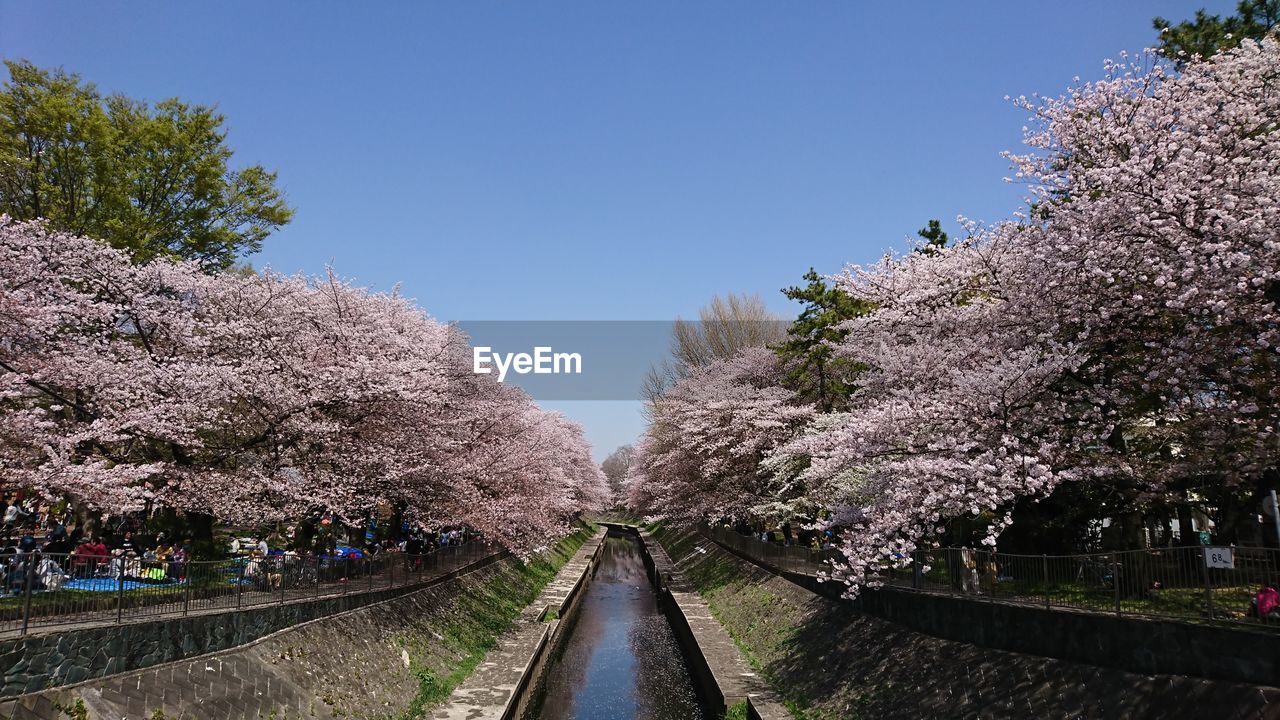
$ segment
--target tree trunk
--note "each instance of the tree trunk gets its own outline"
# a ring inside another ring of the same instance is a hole
[[[1190,507],[1184,502],[1177,505],[1177,514],[1179,529],[1179,544],[1184,546],[1191,545],[1199,545],[1199,540],[1193,525],[1192,512]]]
[[[214,536],[214,527],[217,519],[212,515],[200,512],[186,512],[185,516],[187,532],[181,541],[185,542],[190,541],[193,554],[197,559],[217,559],[223,556],[220,548],[215,547]]]

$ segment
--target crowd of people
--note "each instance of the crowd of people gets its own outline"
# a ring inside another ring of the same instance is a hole
[[[739,534],[749,536],[761,541],[791,547],[803,547],[816,551],[834,548],[834,532],[830,529],[824,530],[805,528],[793,531],[793,527],[788,520],[776,526],[759,523],[753,525],[745,521],[741,521],[732,528]]]
[[[173,542],[161,532],[144,540],[137,539],[131,530],[126,530],[108,539],[76,528],[69,532],[60,521],[50,520],[43,526],[22,528],[19,534],[6,532],[0,540],[0,570],[3,574],[3,589],[6,594],[16,594],[27,591],[59,590],[70,581],[106,578],[144,583],[164,583],[184,580],[192,557],[190,541]]]
[[[110,580],[114,582],[74,586],[101,589],[137,584],[171,584],[186,581],[194,560],[192,538],[183,534],[181,541],[165,532],[144,532],[146,524],[142,517],[122,517],[105,532],[89,531],[63,507],[15,495],[5,499],[0,530],[0,592],[12,596],[30,591],[58,590],[75,581]],[[213,545],[219,549],[201,556],[219,567],[210,572],[222,572],[227,560],[243,569],[235,572],[243,583],[273,589],[304,576],[311,581],[345,581],[356,569],[368,573],[370,564],[351,561],[395,554],[402,555],[406,571],[423,569],[426,556],[439,549],[475,541],[481,534],[467,527],[447,527],[431,530],[404,527],[377,540],[371,529],[362,544],[339,542],[343,533],[326,518],[303,533],[297,525],[278,532],[249,535],[230,534]]]
[[[465,526],[434,530],[405,531],[379,540],[367,539],[362,548],[338,544],[334,533],[317,533],[311,541],[305,541],[292,527],[282,536],[233,538],[230,542],[230,555],[245,558],[241,583],[264,590],[277,590],[283,586],[294,587],[327,582],[345,582],[357,576],[363,576],[393,565],[408,573],[424,570],[429,555],[445,548],[461,545],[481,539],[481,534]]]

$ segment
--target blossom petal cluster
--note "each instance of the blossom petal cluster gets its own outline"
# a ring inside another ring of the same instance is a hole
[[[671,521],[693,523],[711,519],[747,517],[788,494],[785,487],[759,466],[764,457],[812,418],[814,409],[797,401],[795,393],[779,386],[781,364],[774,352],[765,348],[748,348],[734,357],[697,368],[667,391],[650,409],[652,421],[637,450],[637,458],[629,469],[629,504]]]
[[[968,224],[969,238],[947,249],[889,257],[872,266],[851,266],[834,278],[841,290],[874,310],[847,322],[832,352],[863,370],[845,411],[816,416],[790,436],[760,435],[745,447],[768,450],[760,467],[731,469],[753,487],[771,487],[759,474],[770,471],[830,510],[847,560],[838,570],[855,589],[936,539],[946,521],[962,516],[990,518],[985,542],[995,544],[1018,498],[1043,498],[1066,482],[1102,483],[1154,498],[1187,478],[1224,487],[1249,485],[1275,464],[1280,403],[1280,59],[1280,44],[1268,37],[1175,70],[1148,55],[1108,65],[1106,76],[1055,99],[1018,99],[1034,118],[1024,154],[1010,154],[1017,176],[1031,188],[1030,211],[993,227]],[[714,445],[715,421],[681,425],[661,406],[639,458],[653,485],[680,487],[693,468],[730,468],[740,444]],[[726,378],[698,378],[677,418],[713,407],[712,388],[734,385],[731,368]],[[732,497],[734,480],[718,480],[714,493]],[[671,449],[685,447],[717,453],[714,460]],[[733,423],[721,421],[728,438],[736,437]],[[648,498],[662,498],[662,488],[646,490]],[[769,389],[752,387],[758,399]]]
[[[48,231],[42,224],[0,219],[0,471],[6,482],[116,513],[160,506],[214,515],[234,523],[297,517],[320,507],[358,523],[373,507],[392,502],[421,522],[466,523],[517,549],[534,547],[561,533],[572,513],[602,502],[606,486],[578,427],[558,414],[543,412],[523,392],[471,372],[465,336],[430,318],[399,293],[376,294],[334,277],[308,278],[265,273],[208,275],[191,263],[159,260],[142,265],[94,240]]]

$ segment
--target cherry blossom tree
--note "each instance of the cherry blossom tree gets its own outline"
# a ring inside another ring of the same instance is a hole
[[[743,517],[761,512],[761,505],[777,503],[795,495],[792,485],[760,471],[759,464],[765,454],[790,437],[812,417],[813,409],[798,402],[794,392],[780,387],[781,363],[774,352],[765,348],[747,348],[729,358],[694,369],[651,404],[651,424],[641,442],[629,471],[629,505],[658,517],[682,523]]]
[[[402,503],[413,516],[473,525],[520,549],[562,532],[570,515],[601,500],[603,481],[578,427],[557,415],[544,413],[522,392],[470,372],[465,339],[397,294],[374,294],[330,276],[314,279],[274,275],[206,275],[191,263],[157,260],[142,266],[93,240],[48,232],[39,224],[0,220],[0,469],[7,482],[114,512],[159,505],[245,523],[284,518],[319,505],[355,523],[382,501]]]
[[[1027,153],[1010,155],[1020,179],[1032,186],[1031,214],[990,228],[971,227],[969,240],[935,253],[890,257],[874,267],[851,267],[838,279],[842,289],[876,309],[851,323],[837,353],[866,367],[848,412],[824,419],[774,457],[807,460],[802,478],[829,498],[848,529],[842,538],[848,562],[840,569],[855,588],[936,535],[947,518],[995,513],[985,541],[992,545],[1008,521],[1005,511],[1017,497],[1044,497],[1063,482],[1105,483],[1156,496],[1188,478],[1227,489],[1249,484],[1276,461],[1280,277],[1280,45],[1266,38],[1173,71],[1148,56],[1108,65],[1106,79],[1073,89],[1061,99],[1018,99],[1035,116]]]

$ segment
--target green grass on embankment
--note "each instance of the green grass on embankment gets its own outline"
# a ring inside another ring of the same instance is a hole
[[[724,720],[749,720],[749,714],[748,706],[746,700],[735,704],[727,708],[724,718]]]
[[[472,673],[499,638],[594,532],[594,527],[583,523],[576,532],[561,540],[556,546],[524,563],[514,560],[502,563],[474,587],[457,597],[450,608],[414,623],[412,628],[399,635],[395,640],[410,656],[410,670],[419,681],[419,693],[400,718],[410,720],[427,717],[432,709],[447,699],[454,689]]]
[[[933,637],[860,612],[851,604],[827,599],[736,557],[699,535],[660,527],[653,533],[759,674],[784,701],[795,717],[804,720],[837,720],[939,717],[1200,717],[1257,716],[1260,695],[1243,692],[1238,684],[1172,675],[1150,676],[1120,672],[1114,668],[999,650]]]
[[[751,666],[769,685],[797,720],[844,720],[860,716],[867,688],[845,686],[837,690],[822,683],[807,684],[797,681],[797,676],[821,677],[831,673],[830,658],[807,656],[805,635],[810,631],[813,607],[803,600],[804,592],[787,594],[784,581],[767,582],[768,573],[744,565],[726,554],[714,552],[692,556],[698,559],[680,565],[684,576],[706,601],[711,612],[727,631]],[[650,530],[671,558],[677,562],[694,554],[697,546],[707,547],[709,541],[696,534],[655,525]]]

